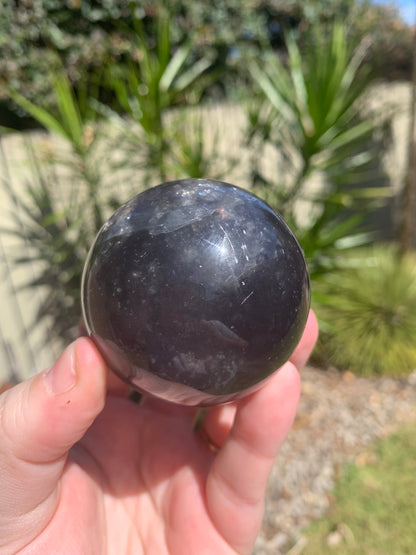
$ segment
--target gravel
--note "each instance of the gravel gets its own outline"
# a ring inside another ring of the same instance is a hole
[[[373,441],[392,432],[404,423],[416,421],[416,371],[406,378],[393,379],[389,378],[368,379],[356,377],[349,372],[341,373],[334,370],[322,370],[307,366],[302,375],[302,394],[299,408],[293,428],[282,448],[271,475],[266,502],[263,526],[257,541],[253,555],[272,555],[301,553],[306,546],[306,540],[302,535],[302,529],[312,521],[324,515],[333,500],[331,492],[335,482],[341,475],[347,463],[366,464],[371,458],[368,448]]]

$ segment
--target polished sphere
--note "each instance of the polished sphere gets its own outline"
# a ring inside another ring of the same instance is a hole
[[[138,195],[116,211],[100,231],[90,251],[84,270],[82,289],[83,312],[87,329],[110,368],[136,390],[185,405],[208,405],[231,401],[254,390],[290,357],[304,330],[310,305],[309,280],[304,256],[293,234],[283,220],[262,200],[240,188],[214,180],[191,179],[162,184]]]

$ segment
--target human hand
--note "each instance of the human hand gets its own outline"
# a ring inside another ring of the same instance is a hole
[[[193,425],[198,410],[173,405],[145,397],[138,406],[127,398],[127,386],[106,370],[105,364],[90,339],[81,338],[68,347],[49,372],[43,372],[0,395],[0,553],[86,555],[117,554],[211,554],[250,553],[261,525],[267,480],[277,453],[293,422],[299,397],[300,381],[296,366],[301,367],[309,357],[317,336],[317,320],[311,313],[302,339],[291,360],[269,379],[265,386],[237,403],[207,409],[202,430],[196,433]]]

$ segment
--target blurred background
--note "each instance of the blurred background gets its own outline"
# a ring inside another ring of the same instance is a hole
[[[415,421],[416,349],[416,138],[415,131],[416,75],[415,2],[388,3],[353,0],[182,0],[177,2],[128,0],[0,0],[0,383],[15,383],[50,365],[65,345],[76,337],[80,320],[80,281],[85,257],[99,228],[116,208],[147,187],[177,178],[200,177],[224,180],[257,193],[285,218],[298,238],[307,258],[312,288],[312,305],[320,322],[320,338],[309,368],[304,372],[304,394],[295,426],[272,478],[264,526],[255,553],[416,553],[416,531],[408,501],[407,475],[402,467],[415,458],[416,445],[407,426]],[[403,504],[392,512],[402,516],[390,550],[383,533],[392,529],[391,514],[376,516],[378,508],[394,505],[403,486]],[[374,508],[374,498],[395,464],[399,481]],[[351,494],[343,502],[343,479],[347,491],[369,491],[369,510],[364,499],[351,508]],[[382,471],[383,454],[402,456]],[[327,514],[319,527],[309,529],[309,522]],[[363,538],[368,536],[381,542],[365,547]],[[356,474],[372,468],[370,479]],[[347,507],[346,513],[336,513],[338,506]]]

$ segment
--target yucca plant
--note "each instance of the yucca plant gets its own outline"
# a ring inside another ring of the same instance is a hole
[[[396,376],[408,374],[416,368],[416,254],[401,255],[395,246],[387,245],[378,246],[351,251],[337,271],[327,274],[315,286],[313,291],[315,308],[321,320],[321,349],[329,361],[341,369],[347,369],[361,375],[389,375]]]
[[[18,196],[9,184],[4,184],[12,202],[14,224],[12,228],[1,229],[1,233],[8,233],[20,240],[20,248],[15,246],[13,252],[8,254],[13,265],[26,268],[26,280],[19,284],[19,289],[39,289],[41,302],[37,308],[33,322],[29,323],[29,330],[43,326],[47,335],[44,339],[48,341],[62,340],[65,344],[76,337],[81,312],[80,307],[80,278],[91,235],[91,228],[79,207],[75,211],[73,206],[59,206],[54,197],[51,176],[44,176],[37,165],[37,171],[30,182],[26,182]]]
[[[46,292],[43,303],[39,307],[33,325],[37,326],[42,319],[49,319],[54,336],[67,342],[73,340],[77,333],[81,313],[80,306],[80,278],[91,238],[91,232],[82,214],[73,212],[69,207],[65,207],[60,211],[56,211],[56,207],[50,193],[50,185],[42,181],[35,187],[28,185],[26,189],[30,205],[20,199],[19,203],[25,215],[26,223],[23,235],[30,247],[26,256],[16,258],[15,263],[20,264],[29,262],[39,270],[23,287],[30,288],[40,287]]]
[[[44,162],[48,161],[56,167],[66,168],[66,173],[69,173],[69,186],[74,196],[78,194],[83,196],[83,207],[91,209],[95,228],[99,229],[105,220],[102,207],[103,201],[100,197],[103,188],[105,171],[108,167],[103,161],[108,159],[108,154],[105,150],[105,135],[98,123],[100,116],[94,107],[93,100],[97,100],[99,87],[99,83],[95,78],[85,83],[84,88],[80,88],[75,92],[65,72],[61,66],[61,70],[48,76],[50,82],[54,112],[30,101],[13,89],[8,90],[11,99],[36,120],[50,133],[63,141],[63,149],[55,144],[48,151],[48,156],[44,157]],[[59,179],[62,184],[64,172],[60,172]],[[39,160],[43,157],[38,153]]]
[[[4,185],[12,202],[16,219],[14,229],[4,230],[20,238],[24,256],[19,252],[9,253],[15,265],[27,267],[30,279],[22,286],[28,288],[40,288],[44,293],[33,326],[46,319],[53,323],[48,328],[49,339],[62,339],[66,342],[74,338],[81,313],[79,292],[82,269],[86,255],[95,235],[104,222],[115,200],[112,192],[104,193],[105,177],[108,167],[95,111],[90,107],[89,97],[95,93],[91,89],[75,93],[65,73],[61,71],[49,77],[54,100],[54,113],[32,103],[14,90],[9,90],[10,97],[50,132],[47,152],[40,152],[28,138],[26,142],[28,156],[31,161],[31,176],[18,195],[10,182]]]
[[[152,41],[146,34],[142,20],[135,19],[135,31],[132,39],[136,45],[135,56],[124,64],[118,61],[108,65],[106,73],[109,87],[115,94],[123,113],[130,118],[126,121],[116,118],[123,126],[121,137],[123,151],[125,156],[120,163],[141,169],[146,186],[155,181],[161,182],[170,177],[171,153],[171,145],[175,139],[174,120],[167,121],[167,116],[171,108],[182,104],[195,105],[203,93],[205,86],[215,78],[207,73],[213,61],[208,53],[202,57],[195,57],[192,41],[188,39],[174,50],[171,38],[173,25],[168,8],[159,5],[158,14],[154,17],[155,33]]]
[[[209,118],[209,109],[204,116],[202,110],[197,111],[195,107],[178,109],[172,115],[170,131],[170,150],[168,170],[169,176],[178,179],[186,177],[193,178],[210,177],[216,179],[225,179],[236,165],[238,161],[228,153],[219,148],[219,130]],[[207,132],[208,125],[210,133]],[[213,135],[208,138],[209,134]]]
[[[168,9],[161,6],[154,20],[156,26],[155,43],[146,35],[142,20],[135,21],[136,58],[123,63],[114,63],[105,68],[104,86],[110,85],[124,114],[121,116],[100,102],[99,91],[103,83],[100,79],[86,80],[84,88],[80,87],[75,92],[63,69],[50,76],[53,105],[51,110],[35,104],[13,89],[9,90],[10,97],[55,137],[60,138],[64,148],[60,150],[55,141],[46,158],[36,153],[33,177],[21,196],[13,198],[23,216],[24,224],[12,230],[24,242],[31,245],[24,256],[16,255],[16,265],[29,265],[36,268],[36,274],[25,286],[47,290],[36,319],[50,318],[53,322],[52,333],[66,341],[72,338],[80,316],[79,291],[82,269],[88,247],[109,214],[126,198],[146,187],[170,177],[193,175],[208,171],[213,155],[205,151],[202,128],[185,121],[185,111],[168,116],[169,110],[187,100],[196,101],[204,89],[204,75],[211,62],[208,56],[196,59],[190,41],[186,41],[173,51],[171,38],[172,26]],[[120,179],[114,188],[114,178]],[[14,195],[11,185],[8,193]],[[186,127],[187,133],[180,133]]]
[[[252,187],[278,209],[295,228],[310,261],[312,272],[324,270],[328,261],[329,250],[337,248],[336,243],[355,233],[367,209],[387,196],[388,192],[384,187],[367,188],[366,183],[374,177],[374,165],[381,152],[381,144],[374,141],[375,132],[384,129],[386,119],[364,114],[364,96],[369,90],[371,79],[363,63],[366,51],[365,41],[352,49],[344,24],[335,23],[330,32],[319,26],[305,38],[306,47],[302,50],[293,34],[287,35],[287,65],[275,55],[268,56],[264,63],[251,65],[251,73],[258,88],[258,98],[251,102],[248,117],[249,124],[248,143],[252,148]],[[272,178],[263,171],[265,147],[274,149],[278,162]],[[299,199],[308,200],[312,207],[301,222],[295,215]],[[317,193],[312,194],[309,187],[312,178],[319,178],[322,185]],[[369,238],[361,233],[348,241],[352,246]]]

